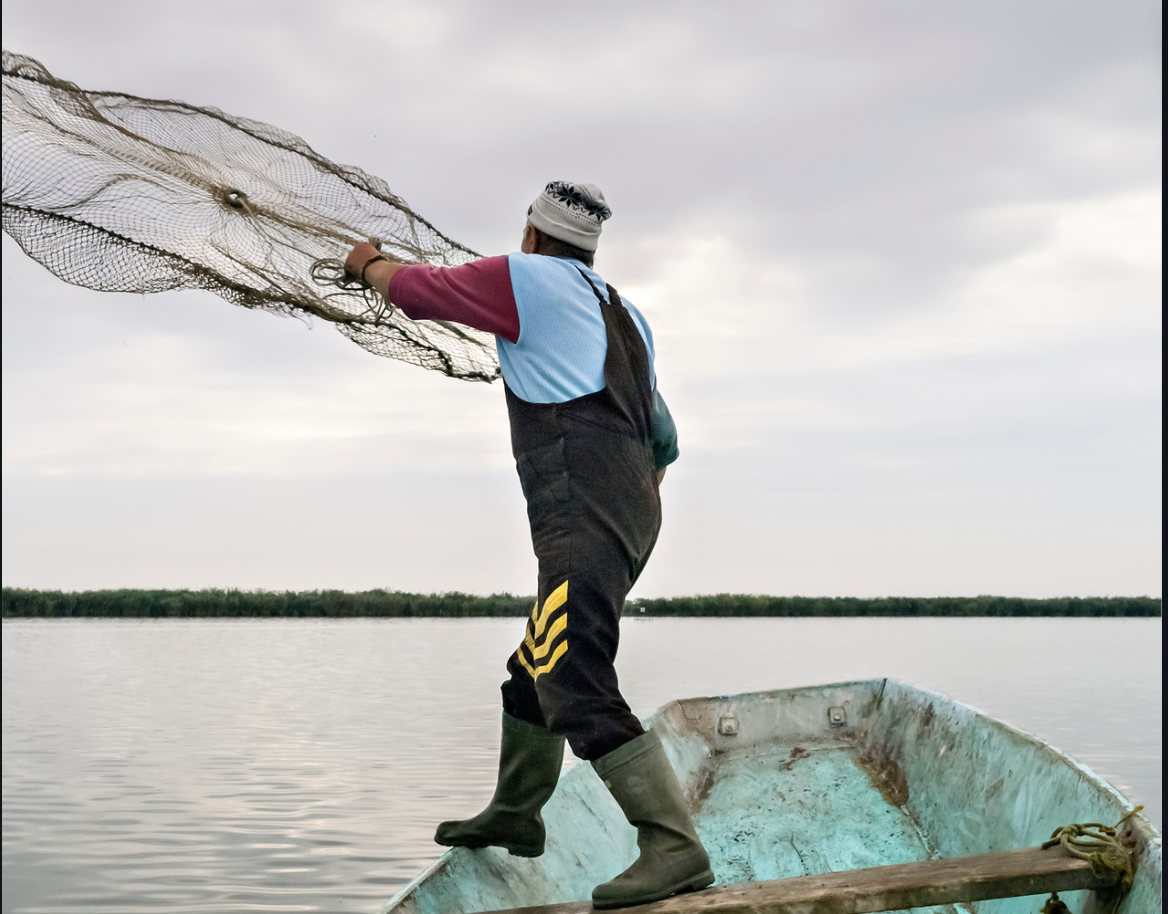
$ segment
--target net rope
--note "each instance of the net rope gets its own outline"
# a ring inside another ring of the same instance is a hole
[[[27,254],[65,281],[94,290],[145,293],[187,288],[211,291],[235,305],[287,315],[309,315],[335,324],[342,334],[370,352],[468,380],[491,381],[500,376],[492,335],[443,321],[411,321],[362,284],[329,274],[355,244],[375,236],[386,256],[400,262],[452,267],[482,256],[442,234],[391,191],[386,182],[355,167],[331,163],[295,135],[263,123],[180,102],[85,90],[52,74],[33,58],[3,51],[3,228]]]

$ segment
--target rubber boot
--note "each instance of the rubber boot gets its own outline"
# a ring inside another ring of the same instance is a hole
[[[649,731],[592,763],[594,768],[616,800],[630,823],[637,828],[640,856],[628,869],[612,880],[595,888],[592,895],[595,908],[614,908],[657,901],[680,892],[704,888],[715,882],[708,856],[697,835],[679,783],[656,733]]]
[[[489,846],[503,847],[515,856],[536,857],[543,854],[545,843],[545,828],[540,811],[554,792],[563,762],[565,740],[544,728],[524,721],[504,713],[498,779],[493,798],[483,812],[467,820],[442,822],[437,829],[434,840],[440,845],[479,848]]]

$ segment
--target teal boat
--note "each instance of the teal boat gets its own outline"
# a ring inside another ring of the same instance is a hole
[[[1161,835],[1120,793],[1088,769],[1041,740],[938,693],[895,680],[874,680],[668,703],[645,722],[658,731],[685,790],[718,880],[715,888],[636,909],[668,911],[745,910],[852,912],[886,910],[880,903],[953,914],[1037,914],[1052,887],[1093,886],[1085,863],[1060,850],[1005,852],[1038,847],[1061,825],[1123,822],[1118,834],[1135,865],[1134,883],[1119,908],[1120,914],[1159,914],[1162,909]],[[635,833],[590,767],[579,763],[566,770],[544,814],[548,835],[546,853],[538,858],[517,858],[500,849],[451,849],[383,907],[382,914],[465,914],[576,902],[559,910],[585,911],[593,887],[623,870],[637,856]],[[914,878],[934,883],[968,857],[1000,870],[1006,863],[1027,870],[995,898],[988,876],[970,890],[871,893],[865,900],[816,904],[780,903],[781,890],[852,891],[866,879]],[[1105,909],[1104,889],[1059,893],[1075,914]],[[1033,876],[1034,867],[1068,871],[1060,878]],[[714,903],[732,896],[748,899],[738,907]],[[920,898],[949,901],[920,908]]]

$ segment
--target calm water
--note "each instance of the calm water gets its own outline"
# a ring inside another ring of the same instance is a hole
[[[477,811],[493,787],[502,664],[521,632],[522,619],[499,620],[259,621],[4,621],[3,626],[3,912],[374,911],[440,850],[429,839],[441,818]],[[1111,780],[1161,823],[1161,620],[939,619],[723,620],[629,619],[623,626],[621,673],[626,695],[643,716],[673,697],[756,690],[892,675],[939,689],[1050,740]]]

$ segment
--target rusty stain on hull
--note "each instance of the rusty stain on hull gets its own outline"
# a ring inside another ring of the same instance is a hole
[[[908,802],[910,797],[909,784],[904,771],[890,755],[874,750],[857,757],[857,765],[867,776],[870,782],[890,805],[903,808]]]

